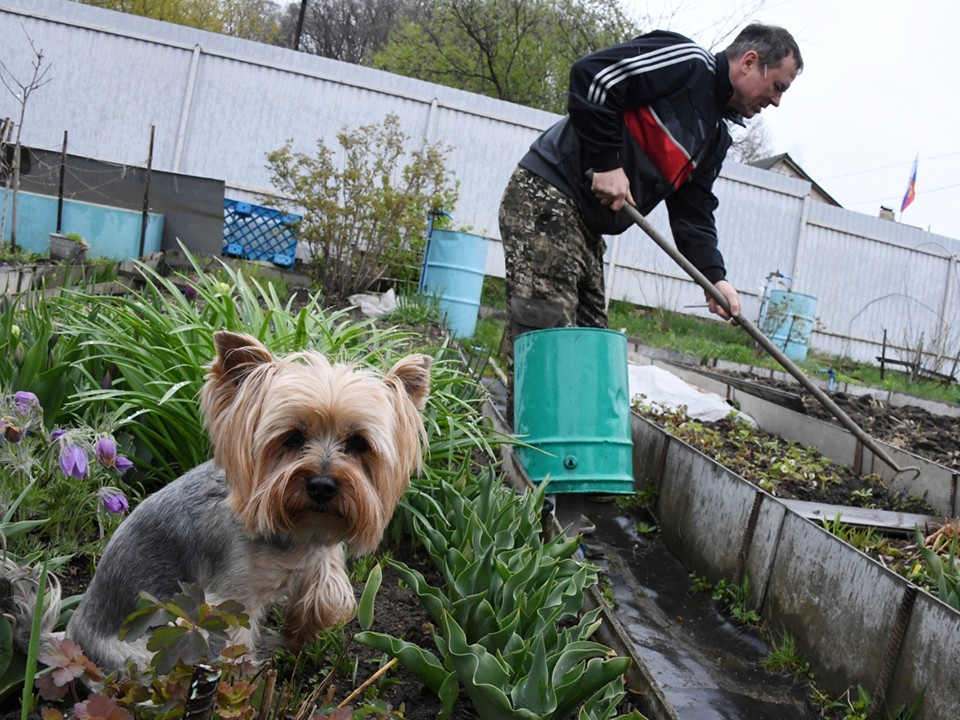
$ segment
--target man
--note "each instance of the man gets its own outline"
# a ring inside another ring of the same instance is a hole
[[[681,35],[659,30],[579,59],[570,72],[568,115],[542,134],[521,160],[504,191],[499,218],[506,263],[506,291],[509,321],[506,332],[507,364],[512,377],[512,339],[529,330],[572,326],[607,327],[603,279],[604,234],[620,234],[633,225],[628,214],[617,212],[628,202],[645,215],[665,200],[676,246],[717,288],[729,302],[730,314],[708,295],[709,310],[727,320],[740,314],[740,300],[726,276],[713,214],[719,202],[711,189],[731,142],[726,120],[740,123],[779,101],[804,66],[799,49],[791,34],[779,27],[751,24],[723,52],[713,55]],[[507,413],[513,413],[511,391]]]

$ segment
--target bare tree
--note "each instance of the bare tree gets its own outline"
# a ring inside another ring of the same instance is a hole
[[[356,64],[370,65],[373,57],[384,45],[391,31],[402,19],[416,17],[421,4],[413,0],[303,0],[304,6],[299,2],[288,5],[281,23],[281,35],[287,47],[293,47],[300,14],[303,9],[303,25],[301,29],[298,49],[308,53]]]
[[[32,72],[28,81],[20,81],[0,59],[0,81],[16,100],[20,107],[19,121],[16,126],[12,167],[8,180],[7,189],[12,191],[10,248],[12,252],[16,252],[16,232],[17,210],[21,161],[21,135],[28,101],[31,94],[51,80],[47,75],[51,65],[44,66],[43,49],[38,49],[24,28],[24,33],[33,51],[34,59],[31,64]],[[4,203],[3,212],[0,216],[0,238],[2,238],[6,215],[6,203]]]
[[[747,164],[766,158],[773,154],[769,135],[762,119],[758,118],[754,120],[745,128],[731,124],[731,135],[733,139],[733,144],[727,155],[728,159],[742,163]]]

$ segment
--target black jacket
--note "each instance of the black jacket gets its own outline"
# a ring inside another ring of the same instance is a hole
[[[588,228],[597,234],[619,234],[634,225],[625,212],[615,212],[600,204],[592,194],[585,170],[604,171],[624,167],[631,184],[631,192],[640,212],[647,215],[660,201],[666,201],[673,236],[679,250],[713,283],[725,277],[723,258],[718,249],[714,212],[719,202],[711,190],[731,141],[725,120],[743,121],[725,108],[733,93],[727,58],[723,52],[713,55],[683,36],[671,32],[657,31],[577,60],[571,71],[567,116],[543,133],[533,144],[519,165],[540,176],[577,201]]]

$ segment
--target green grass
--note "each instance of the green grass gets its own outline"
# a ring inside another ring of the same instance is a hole
[[[652,347],[667,348],[706,360],[714,358],[774,369],[782,369],[778,363],[761,349],[755,348],[753,339],[744,331],[729,323],[663,310],[642,307],[619,301],[611,301],[608,324],[611,329],[624,330],[628,336]],[[925,380],[911,381],[907,374],[888,369],[881,380],[879,367],[845,358],[835,357],[810,352],[806,361],[797,364],[808,377],[822,377],[829,369],[833,370],[838,382],[846,382],[951,402],[960,402],[960,388],[955,384],[949,386]]]
[[[755,364],[760,360],[754,350],[753,340],[743,331],[729,324],[716,320],[710,320],[680,313],[643,307],[620,301],[610,301],[608,325],[611,329],[623,330],[628,336],[639,340],[648,346],[671,349],[704,359],[719,358],[731,361]]]
[[[761,664],[765,669],[772,673],[790,676],[812,678],[812,674],[809,663],[803,659],[796,646],[794,638],[790,632],[785,630],[772,640],[772,651],[763,660]]]

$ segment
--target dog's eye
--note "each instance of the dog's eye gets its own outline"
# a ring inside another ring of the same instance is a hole
[[[367,440],[361,435],[354,434],[345,439],[344,446],[344,453],[351,455],[360,455],[364,454],[370,450],[370,446]]]
[[[294,430],[287,434],[283,441],[284,446],[291,449],[300,449],[306,444],[306,438],[302,431],[298,430]]]

